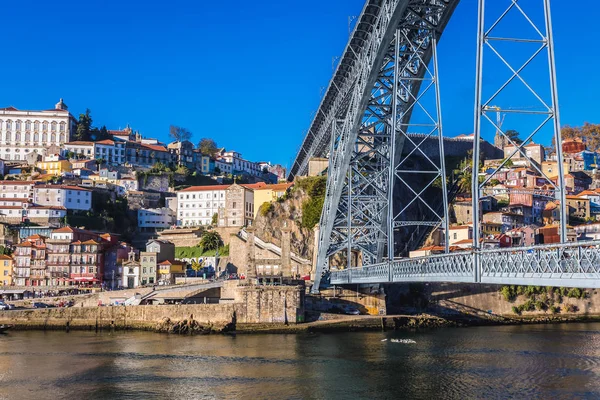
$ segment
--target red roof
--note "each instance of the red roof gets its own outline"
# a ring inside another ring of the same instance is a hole
[[[105,139],[107,140],[97,141],[96,144],[110,145],[114,145],[114,141],[112,140],[111,140]]]
[[[228,189],[231,185],[211,185],[207,186],[194,186],[178,191],[181,192],[190,192],[203,191],[220,190],[224,190]]]
[[[154,151],[164,152],[168,152],[168,151],[165,147],[157,145],[146,144],[140,143],[140,146],[147,148]]]
[[[90,141],[73,141],[75,142],[71,142],[65,143],[66,146],[71,145],[94,145],[94,142]]]
[[[31,181],[20,181],[2,180],[4,181],[0,181],[0,184],[3,185],[32,185],[32,187],[35,183]]]
[[[19,110],[12,106],[8,106],[10,107],[0,108],[0,110],[5,111],[17,111]]]
[[[74,231],[71,227],[67,226],[66,227],[60,228],[53,231],[53,233],[73,233]]]

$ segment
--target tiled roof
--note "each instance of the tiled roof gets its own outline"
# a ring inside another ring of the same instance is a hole
[[[53,231],[53,233],[73,233],[74,231],[71,227],[65,226],[67,227],[60,228]]]
[[[114,145],[114,141],[112,140],[107,139],[105,140],[95,142],[96,144],[109,145]]]
[[[87,146],[94,145],[94,142],[90,141],[75,141],[71,142],[65,143],[65,146],[72,145],[85,145]]]
[[[228,189],[231,185],[210,185],[208,186],[194,186],[178,191],[181,192],[188,192],[205,191],[224,190]]]

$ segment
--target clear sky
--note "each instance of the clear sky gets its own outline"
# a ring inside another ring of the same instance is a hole
[[[11,105],[21,109],[47,109],[63,97],[75,117],[86,108],[91,108],[95,125],[115,129],[130,125],[144,135],[167,141],[170,123],[192,130],[195,144],[201,137],[213,137],[219,145],[242,152],[245,158],[290,165],[320,100],[320,90],[327,85],[332,73],[332,57],[341,54],[348,38],[348,16],[360,14],[363,0],[242,1],[174,0],[169,1],[99,0],[49,2],[37,0],[3,2],[0,29],[3,38],[2,81],[0,88],[0,107]],[[594,37],[600,35],[599,2],[588,2],[584,13],[566,1],[554,0],[553,7],[560,103],[563,124],[579,125],[585,121],[598,122],[597,111],[600,81],[595,72],[599,57]],[[462,0],[440,43],[439,60],[445,134],[449,136],[472,132],[474,87],[476,14],[476,0]]]

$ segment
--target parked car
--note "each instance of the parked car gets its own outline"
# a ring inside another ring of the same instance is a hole
[[[48,304],[40,302],[36,302],[34,303],[33,304],[33,308],[51,308],[52,306]]]
[[[10,308],[11,307],[7,304],[3,302],[0,302],[0,310],[9,310]]]
[[[346,310],[346,314],[351,315],[360,315],[360,311],[358,309],[354,308],[350,308]]]

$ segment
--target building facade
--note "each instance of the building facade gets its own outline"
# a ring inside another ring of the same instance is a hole
[[[164,207],[162,208],[140,208],[138,211],[138,228],[143,231],[153,231],[167,229],[175,225],[176,219],[175,212],[169,208]]]
[[[19,110],[13,107],[0,108],[0,158],[9,161],[24,161],[29,153],[36,152],[41,155],[46,155],[47,149],[59,147],[69,141],[76,128],[76,120],[69,112],[62,99],[52,109],[39,111]]]
[[[179,191],[177,195],[177,225],[191,227],[205,225],[211,225],[215,214],[219,215],[219,210],[225,207],[227,189],[230,185],[217,185],[213,186],[195,186]],[[219,221],[219,226],[222,226],[222,221]]]

